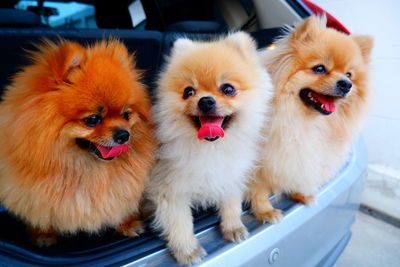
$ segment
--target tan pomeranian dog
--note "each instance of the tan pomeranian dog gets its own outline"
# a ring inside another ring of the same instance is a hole
[[[261,166],[250,186],[252,209],[259,220],[275,223],[281,220],[282,215],[280,210],[274,209],[268,199],[271,194],[283,192],[291,194],[294,200],[311,205],[315,200],[315,194],[322,185],[332,178],[346,159],[349,149],[359,130],[366,113],[370,96],[370,90],[368,80],[368,70],[369,58],[373,42],[369,36],[350,36],[326,27],[326,18],[310,17],[285,36],[276,42],[276,48],[265,53],[265,62],[275,87],[269,117],[271,118],[266,129],[266,137],[263,146],[264,153],[260,161]]]
[[[8,88],[0,107],[0,197],[0,201],[7,209],[27,222],[30,228],[32,241],[39,246],[46,246],[56,243],[56,233],[73,233],[80,231],[96,232],[104,227],[115,227],[118,233],[128,236],[135,236],[143,230],[138,215],[138,204],[155,155],[156,143],[152,133],[150,102],[145,87],[139,82],[140,74],[134,67],[134,60],[123,44],[116,40],[100,42],[85,49],[76,42],[60,41],[56,43],[45,41],[38,51],[32,54],[33,63],[15,76],[12,83]]]
[[[157,124],[157,136],[161,144],[159,149],[158,162],[152,171],[151,178],[146,190],[147,197],[155,204],[155,227],[161,230],[167,241],[168,246],[180,264],[191,264],[199,261],[207,254],[194,236],[191,207],[201,207],[216,206],[220,211],[222,236],[229,241],[238,242],[246,238],[248,233],[241,219],[241,204],[251,170],[257,158],[258,144],[261,138],[261,129],[264,124],[267,105],[272,88],[269,77],[259,59],[255,44],[250,36],[241,31],[216,41],[204,42],[193,41],[186,39],[178,39],[172,49],[172,53],[158,82],[157,101],[154,107],[154,118]]]

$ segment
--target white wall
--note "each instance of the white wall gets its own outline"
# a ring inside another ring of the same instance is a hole
[[[367,34],[373,36],[375,40],[375,45],[372,57],[372,84],[375,90],[374,105],[364,129],[363,134],[369,151],[369,176],[366,189],[363,196],[363,202],[390,215],[400,218],[400,101],[400,0],[314,0],[313,2],[324,8],[341,22],[354,34]]]

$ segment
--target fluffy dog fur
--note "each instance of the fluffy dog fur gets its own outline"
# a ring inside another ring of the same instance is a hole
[[[370,95],[368,80],[368,69],[369,57],[372,46],[372,39],[367,36],[349,36],[332,29],[326,28],[326,20],[322,18],[311,17],[299,25],[285,36],[276,42],[276,49],[266,52],[265,61],[275,87],[275,91],[271,104],[270,120],[266,129],[266,138],[263,146],[264,152],[256,178],[251,184],[251,197],[252,207],[257,218],[262,221],[277,222],[282,218],[281,211],[273,208],[267,198],[273,193],[293,193],[292,197],[296,200],[310,205],[313,201],[315,192],[334,175],[345,160],[350,146],[359,130],[368,106]],[[319,94],[332,96],[337,110],[329,115],[320,113],[330,113],[320,109],[321,103],[317,104],[317,109],[311,106],[308,99],[305,102],[300,92],[306,88],[310,89]],[[353,83],[350,92],[344,95],[338,93],[337,85],[339,80]],[[314,66],[323,65],[326,69],[325,73],[315,73]]]
[[[167,65],[158,82],[157,103],[154,107],[154,117],[158,125],[157,135],[161,144],[158,156],[158,162],[152,172],[150,182],[146,189],[147,197],[156,204],[155,226],[162,231],[175,258],[182,264],[197,263],[206,253],[194,236],[191,207],[215,205],[220,211],[222,236],[229,241],[238,242],[246,238],[248,233],[240,218],[241,214],[241,204],[249,173],[257,157],[257,147],[261,137],[261,128],[264,123],[268,100],[272,87],[268,76],[259,60],[255,45],[251,38],[246,33],[236,33],[220,40],[208,42],[198,42],[180,38],[175,43]],[[225,137],[212,142],[197,139],[197,129],[190,116],[200,116],[198,105],[200,98],[212,96],[217,102],[216,116],[232,116],[229,125],[225,130]],[[238,91],[233,97],[222,94],[220,87],[224,84],[231,84]],[[184,93],[186,87],[191,87],[197,92],[185,100]]]
[[[56,233],[73,233],[79,230],[95,232],[104,227],[116,227],[119,233],[129,236],[134,236],[141,231],[141,224],[137,215],[138,203],[155,154],[156,144],[152,134],[150,103],[144,86],[139,82],[140,74],[134,68],[134,60],[123,44],[115,40],[100,42],[87,48],[73,42],[61,41],[57,44],[46,40],[37,52],[32,54],[33,64],[26,67],[14,77],[12,84],[8,89],[0,106],[0,144],[2,148],[0,152],[0,200],[7,209],[27,222],[31,229],[31,237],[36,244],[46,246],[56,242]],[[84,149],[78,140],[84,140],[110,147],[117,145],[113,139],[113,132],[117,129],[123,129],[130,134],[129,151],[108,161],[98,158],[93,147]],[[89,127],[84,120],[94,114],[100,116],[103,120],[97,125]]]

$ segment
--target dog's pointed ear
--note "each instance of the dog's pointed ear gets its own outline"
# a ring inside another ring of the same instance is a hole
[[[73,42],[61,41],[61,43],[57,44],[49,42],[46,44],[49,53],[47,53],[46,62],[55,84],[60,84],[64,82],[69,82],[68,77],[75,68],[79,68],[85,59],[86,53],[85,49],[80,44]]]
[[[326,17],[324,16],[319,17],[313,16],[311,16],[304,21],[296,26],[294,30],[291,34],[289,38],[289,41],[294,44],[302,43],[306,43],[310,41],[315,40],[320,32],[322,30],[326,29]]]
[[[190,40],[186,38],[180,38],[175,41],[172,48],[171,55],[173,57],[178,57],[184,53],[187,49],[193,46],[193,41]]]
[[[356,35],[351,38],[356,42],[360,49],[362,57],[367,64],[370,60],[370,57],[373,46],[373,38],[369,36],[365,35]]]
[[[135,54],[131,54],[126,47],[123,42],[116,38],[111,38],[107,39],[103,39],[102,41],[98,42],[93,46],[92,45],[91,49],[105,54],[108,55],[113,58],[119,62],[124,66],[130,69],[134,69],[136,65]]]
[[[256,53],[257,46],[255,42],[252,37],[248,34],[244,32],[237,32],[232,34],[231,34],[227,37],[226,41],[237,49],[241,53],[245,56],[251,51],[252,52]]]

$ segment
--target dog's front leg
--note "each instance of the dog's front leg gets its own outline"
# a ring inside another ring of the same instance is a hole
[[[231,196],[222,200],[220,207],[219,212],[221,219],[221,228],[223,235],[224,239],[233,242],[240,242],[244,240],[248,237],[248,232],[241,220],[242,206],[241,207],[242,198],[239,196]]]
[[[132,215],[125,219],[116,229],[117,232],[125,236],[130,237],[136,237],[138,236],[145,231],[145,229],[142,221],[139,214],[132,214]]]
[[[283,219],[282,211],[274,208],[269,200],[270,195],[272,194],[272,190],[270,190],[269,186],[263,182],[267,178],[264,176],[259,176],[258,181],[256,180],[252,180],[249,185],[250,191],[250,196],[252,211],[258,220],[264,223],[267,222],[274,224],[279,222]],[[262,173],[259,171],[259,175]]]
[[[158,199],[156,214],[156,224],[163,229],[163,233],[167,240],[167,245],[176,259],[181,264],[193,264],[198,262],[207,254],[203,248],[200,245],[193,232],[193,221],[190,206],[189,207],[190,200],[182,196],[172,195],[174,196],[164,196]]]

